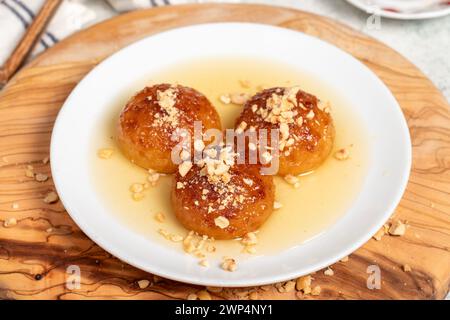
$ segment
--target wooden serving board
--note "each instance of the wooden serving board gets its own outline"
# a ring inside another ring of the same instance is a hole
[[[407,190],[394,216],[408,222],[409,227],[403,237],[384,236],[381,241],[371,240],[350,256],[348,262],[334,264],[335,276],[327,276],[318,271],[314,276],[314,284],[322,287],[320,296],[303,296],[297,292],[280,293],[274,286],[258,290],[260,298],[284,299],[307,298],[328,299],[333,298],[356,299],[440,299],[448,293],[450,278],[450,118],[449,105],[438,90],[418,69],[396,52],[377,41],[329,19],[308,13],[284,8],[255,5],[210,4],[166,7],[129,13],[104,22],[76,34],[47,51],[22,69],[0,94],[0,224],[9,218],[16,218],[18,223],[15,227],[6,228],[0,225],[0,298],[15,299],[82,299],[86,298],[153,299],[185,299],[187,295],[204,288],[157,278],[124,263],[103,250],[85,236],[65,211],[61,203],[47,204],[42,201],[46,193],[55,189],[51,179],[45,182],[39,182],[25,176],[26,166],[32,164],[35,172],[50,174],[50,166],[41,162],[49,153],[49,146],[53,123],[60,108],[72,89],[94,66],[117,50],[139,39],[164,30],[199,23],[225,21],[240,21],[265,23],[301,31],[329,42],[350,53],[368,66],[388,85],[401,105],[410,128],[413,146],[413,169]],[[67,268],[72,264],[81,268],[81,288],[72,290],[66,288]],[[381,290],[367,289],[367,267],[374,264],[381,268]],[[213,298],[245,298],[248,288],[212,293]],[[142,290],[137,283],[143,279],[150,280],[150,285]],[[401,267],[406,264],[412,268],[412,272],[404,272]]]

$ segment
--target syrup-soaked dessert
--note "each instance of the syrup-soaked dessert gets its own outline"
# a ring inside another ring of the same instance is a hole
[[[202,94],[194,89],[180,85],[158,84],[144,89],[136,94],[126,105],[120,115],[118,127],[118,143],[125,156],[134,163],[142,167],[155,170],[161,173],[174,173],[179,166],[171,160],[171,150],[184,138],[176,134],[177,130],[183,129],[189,131],[193,138],[194,121],[201,121],[203,132],[211,128],[222,129],[219,115],[208,99]]]
[[[283,88],[277,87],[264,90],[247,101],[241,114],[236,123],[237,129],[255,130],[259,139],[260,129],[266,129],[268,133],[266,146],[257,145],[256,147],[271,149],[278,147],[279,163],[278,174],[283,176],[290,175],[297,175],[309,172],[320,166],[329,155],[333,147],[335,132],[332,118],[330,114],[330,106],[318,100],[315,96],[305,92],[298,87]],[[272,146],[270,131],[274,129],[279,129],[279,138],[277,146]],[[264,164],[264,160],[259,161]]]
[[[237,164],[237,154],[233,152],[230,146],[204,149],[204,158],[196,163],[186,161],[179,166],[179,171],[176,173],[172,190],[172,202],[175,214],[179,221],[188,229],[216,239],[234,239],[245,235],[258,229],[268,218],[273,211],[274,203],[274,190],[273,176],[261,176],[259,165]]]

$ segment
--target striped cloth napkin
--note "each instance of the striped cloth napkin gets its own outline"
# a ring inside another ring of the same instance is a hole
[[[93,0],[64,0],[55,14],[32,52],[31,57],[32,57],[50,47],[60,40],[81,29],[105,18],[92,8]],[[0,67],[7,60],[22,37],[38,12],[45,0],[0,0]],[[175,4],[180,4],[192,2],[203,2],[205,1],[187,0],[97,0],[105,4],[115,14],[131,10]]]

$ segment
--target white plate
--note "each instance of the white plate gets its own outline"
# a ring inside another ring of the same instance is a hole
[[[329,44],[296,31],[264,25],[241,23],[218,23],[193,26],[172,30],[149,37],[127,47],[107,59],[91,71],[78,85],[67,99],[58,116],[53,131],[51,145],[51,162],[53,178],[62,202],[71,216],[83,231],[100,246],[127,263],[160,276],[189,283],[216,286],[247,286],[267,284],[294,278],[324,268],[351,253],[370,239],[389,217],[401,198],[407,183],[411,164],[411,146],[408,128],[399,106],[387,87],[366,67],[352,56]],[[304,244],[274,255],[251,258],[240,265],[236,272],[225,272],[217,268],[202,269],[195,258],[173,250],[167,250],[128,229],[112,216],[92,185],[89,167],[90,138],[95,135],[98,118],[114,104],[113,97],[135,79],[140,79],[173,64],[194,58],[222,56],[227,55],[256,57],[284,62],[326,81],[354,106],[359,106],[358,111],[372,139],[370,166],[364,185],[357,199],[342,218],[325,232]]]
[[[450,14],[450,5],[446,4],[436,4],[437,0],[358,0],[345,0],[348,2],[369,14],[373,14],[375,13],[383,17],[404,20],[415,20],[428,19],[440,17]],[[395,9],[395,11],[387,10],[387,8]]]

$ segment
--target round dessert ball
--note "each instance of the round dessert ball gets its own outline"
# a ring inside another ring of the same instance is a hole
[[[241,237],[258,229],[269,217],[273,211],[274,201],[274,185],[272,176],[264,176],[260,174],[260,167],[254,165],[236,164],[228,167],[224,166],[219,161],[212,164],[192,165],[188,171],[181,165],[178,173],[176,173],[171,197],[174,211],[178,220],[189,230],[193,230],[199,234],[218,239],[232,239]]]
[[[171,156],[172,149],[183,140],[182,135],[175,139],[173,134],[182,129],[188,130],[193,140],[194,122],[201,121],[203,132],[211,128],[221,129],[221,125],[219,115],[208,99],[202,94],[194,89],[180,85],[158,84],[144,89],[136,94],[126,105],[122,111],[119,118],[117,140],[122,151],[132,162],[142,167],[155,170],[162,173],[174,173],[177,169],[178,165],[173,162]]]
[[[248,130],[255,130],[259,139],[261,129],[267,129],[267,145],[257,144],[258,151],[268,145],[267,151],[274,155],[272,148],[278,148],[279,167],[278,174],[283,176],[304,174],[318,168],[327,158],[332,150],[335,137],[335,129],[328,105],[318,100],[315,96],[303,91],[298,87],[285,88],[280,87],[263,90],[247,101],[241,114],[236,123],[236,128]],[[279,129],[279,140],[277,146],[272,141],[270,133],[274,129]],[[258,160],[264,165],[264,160]],[[260,153],[264,154],[264,149]]]

